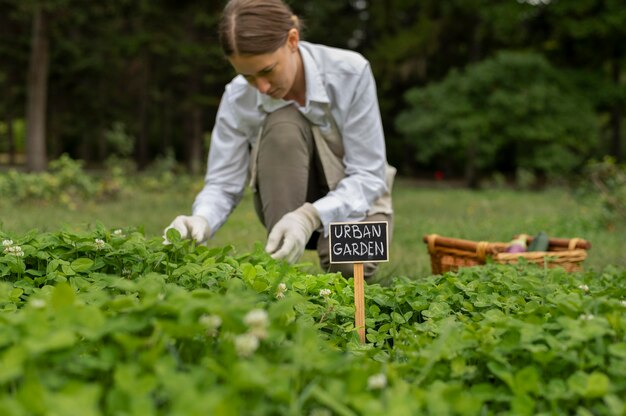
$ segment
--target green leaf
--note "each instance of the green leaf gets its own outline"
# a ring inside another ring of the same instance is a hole
[[[540,382],[539,375],[536,368],[532,366],[526,366],[515,374],[515,379],[516,393],[538,393],[540,389]]]
[[[20,389],[18,393],[18,397],[23,406],[33,414],[45,414],[47,410],[45,402],[46,395],[46,391],[39,378],[36,370],[30,367],[26,372]]]
[[[49,351],[66,349],[76,344],[78,339],[75,333],[68,329],[58,329],[60,330],[55,330],[43,337],[30,337],[25,340],[24,345],[28,352],[32,354],[40,354]]]
[[[434,319],[441,318],[445,317],[449,315],[451,309],[449,304],[444,302],[434,302],[430,304],[427,310],[421,311],[422,315],[428,318]]]
[[[76,296],[74,291],[70,285],[64,282],[61,282],[56,285],[53,291],[52,296],[51,302],[53,307],[57,310],[74,304]]]
[[[256,269],[252,264],[248,263],[243,263],[240,265],[240,269],[242,272],[242,276],[245,280],[250,281],[251,281],[255,278],[257,274],[257,270]]]
[[[394,322],[398,324],[402,324],[406,323],[406,320],[403,315],[400,314],[394,311],[394,312],[391,313],[391,317],[393,321]]]
[[[173,228],[171,228],[166,231],[166,238],[171,244],[177,243],[181,241],[181,235],[179,231]]]
[[[91,259],[87,258],[81,258],[74,260],[71,264],[71,268],[76,272],[85,272],[90,270],[94,263],[95,262]]]
[[[587,380],[587,386],[585,394],[585,397],[590,398],[595,398],[604,397],[610,390],[610,386],[611,384],[609,378],[605,374],[598,372],[592,372]]]
[[[488,369],[501,380],[506,383],[513,392],[515,389],[514,377],[510,370],[509,370],[502,364],[494,361],[490,361],[487,365]]]
[[[356,416],[356,414],[333,396],[320,387],[315,385],[310,388],[311,397],[313,397],[333,411],[338,415],[343,416]]]
[[[590,374],[580,371],[578,371],[571,376],[568,380],[568,386],[577,393],[583,397],[590,398],[597,398],[605,396],[609,392],[611,384],[609,378],[604,373],[598,372],[594,372]]]
[[[20,288],[13,288],[10,293],[10,299],[15,300],[19,300],[20,296],[24,293],[24,290]]]
[[[559,378],[552,378],[548,383],[544,392],[544,394],[547,399],[555,401],[560,400],[565,400],[570,399],[573,395],[571,388],[567,385],[563,379]]]
[[[96,384],[88,383],[82,383],[71,381],[66,384],[58,393],[49,396],[47,403],[47,410],[50,414],[67,415],[98,416],[102,413],[99,410],[99,403],[102,391],[102,387]]]
[[[536,402],[530,396],[526,394],[516,395],[512,401],[511,404],[512,413],[516,415],[526,415],[531,416],[535,414],[535,408]]]
[[[624,359],[626,359],[626,343],[621,342],[623,343],[618,343],[609,345],[608,350],[611,355]]]
[[[64,264],[62,265],[61,266],[62,272],[67,276],[72,276],[76,274],[76,273],[71,267],[69,264]]]
[[[23,373],[23,365],[26,360],[27,356],[26,352],[22,346],[13,346],[3,352],[0,356],[0,385],[15,378],[20,377]]]

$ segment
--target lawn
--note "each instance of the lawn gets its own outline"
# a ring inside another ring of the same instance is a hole
[[[451,187],[441,184],[425,184],[406,179],[399,179],[394,190],[395,221],[389,263],[383,264],[378,275],[379,279],[401,275],[415,278],[430,275],[429,258],[422,237],[429,233],[480,241],[509,241],[513,235],[520,233],[535,234],[542,230],[552,237],[580,237],[589,240],[593,246],[585,263],[587,269],[601,270],[608,265],[626,268],[626,254],[623,248],[626,224],[617,224],[610,228],[599,225],[599,208],[591,201],[581,202],[564,189],[552,189],[541,191],[519,191],[508,189],[471,190]],[[189,213],[192,200],[202,183],[198,182],[192,189],[166,189],[159,193],[137,190],[111,201],[82,203],[75,211],[56,205],[29,202],[12,205],[0,199],[0,229],[18,235],[34,228],[43,231],[54,231],[65,228],[75,231],[91,228],[99,222],[110,228],[139,227],[149,237],[160,236],[164,227],[177,215]],[[249,252],[257,243],[265,243],[265,231],[257,220],[252,204],[252,194],[247,190],[241,204],[233,213],[226,224],[209,243],[210,247],[233,244],[237,253]],[[308,252],[303,259],[304,267],[314,273],[320,272],[314,252]]]

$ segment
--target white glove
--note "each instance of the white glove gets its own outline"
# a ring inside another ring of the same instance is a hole
[[[202,243],[209,239],[211,231],[207,220],[201,216],[195,215],[189,216],[181,215],[176,217],[168,227],[164,231],[164,244],[170,244],[166,237],[167,231],[172,228],[178,230],[181,236],[181,238],[186,239],[190,238],[195,240],[199,243]]]
[[[274,259],[284,259],[290,263],[294,263],[301,257],[304,252],[306,244],[310,238],[314,230],[321,226],[321,222],[317,211],[311,203],[306,203],[297,209],[284,215],[275,225],[270,232],[265,249]]]

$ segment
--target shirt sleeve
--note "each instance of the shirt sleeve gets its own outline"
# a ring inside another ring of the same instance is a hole
[[[211,236],[223,225],[227,218],[240,201],[242,197],[246,180],[250,156],[248,138],[250,134],[245,128],[234,111],[227,91],[222,98],[217,112],[215,124],[212,133],[204,187],[196,197],[192,207],[193,214],[202,216],[207,219],[211,230]]]
[[[385,180],[386,160],[386,152],[382,125],[377,96],[375,81],[369,63],[363,69],[355,85],[343,125],[342,134],[344,149],[344,163],[346,177],[340,181],[335,189],[313,204],[318,211],[326,234],[328,231],[328,223],[335,221],[358,221],[364,219],[373,204],[387,189]]]

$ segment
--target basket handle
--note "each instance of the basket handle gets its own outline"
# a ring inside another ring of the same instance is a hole
[[[568,246],[568,250],[574,250],[579,242],[584,241],[578,238],[573,238],[569,240]],[[584,245],[583,246],[584,248]]]
[[[488,250],[490,247],[490,243],[485,241],[476,242],[468,240],[442,237],[437,234],[428,234],[423,237],[424,242],[428,244],[428,251],[432,254],[436,253],[436,245],[459,250],[465,250],[471,252],[475,252],[478,260],[481,262],[485,261]]]
[[[428,245],[428,250],[430,254],[435,253],[435,245],[438,234],[430,234],[424,237],[428,241],[426,241]]]
[[[476,252],[477,258],[479,262],[484,263],[485,261],[487,249],[489,245],[489,243],[485,241],[481,241],[477,243],[476,248]]]
[[[445,247],[470,251],[476,251],[477,247],[477,243],[474,241],[440,236],[437,234],[428,234],[423,236],[423,241],[429,245],[429,249],[433,249],[434,251],[435,246],[441,246]]]

